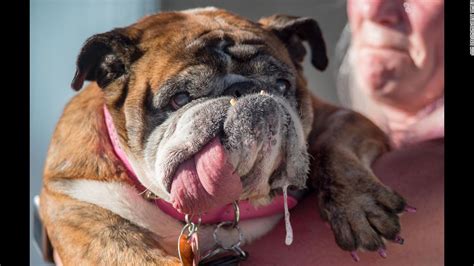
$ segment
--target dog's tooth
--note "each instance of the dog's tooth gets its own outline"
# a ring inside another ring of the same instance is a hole
[[[236,98],[232,98],[230,101],[230,104],[233,106],[236,104],[237,100]]]
[[[268,94],[265,90],[261,90],[260,93],[260,95],[268,95]]]

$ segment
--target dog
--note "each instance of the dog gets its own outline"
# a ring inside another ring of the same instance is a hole
[[[405,200],[397,192],[381,183],[369,167],[375,159],[390,149],[388,138],[377,126],[360,114],[325,102],[311,93],[303,74],[302,62],[307,52],[303,42],[309,43],[311,61],[316,69],[323,71],[328,65],[325,42],[317,22],[312,18],[275,15],[253,22],[230,12],[215,8],[200,8],[176,12],[164,12],[148,16],[129,26],[92,36],[84,43],[77,60],[77,70],[71,86],[80,91],[68,104],[56,128],[47,154],[41,196],[40,215],[51,243],[64,265],[126,264],[135,265],[176,265],[197,263],[196,242],[186,238],[184,244],[180,242],[187,225],[197,225],[194,239],[199,239],[199,253],[204,254],[216,248],[216,226],[230,221],[234,225],[221,233],[221,245],[233,245],[235,251],[270,231],[306,193],[317,193],[321,217],[331,225],[337,243],[342,249],[353,252],[359,249],[375,251],[385,247],[384,240],[397,240],[400,229],[399,214],[406,208]],[[234,237],[236,225],[240,236],[237,247]],[[291,244],[290,228],[285,243]],[[81,90],[85,81],[91,82]]]

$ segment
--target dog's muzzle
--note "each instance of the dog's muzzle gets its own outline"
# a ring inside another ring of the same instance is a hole
[[[166,190],[169,194],[169,200],[177,210],[183,213],[199,213],[245,198],[259,196],[268,196],[271,186],[281,187],[291,185],[302,188],[306,180],[307,158],[305,142],[300,144],[302,128],[296,114],[291,114],[292,108],[284,98],[274,95],[256,93],[243,96],[237,99],[230,97],[222,97],[202,102],[191,107],[177,119],[175,131],[168,139],[163,139],[167,144],[157,149],[156,171]],[[173,160],[184,153],[190,154],[185,159]],[[293,165],[294,161],[300,161],[301,165]],[[160,178],[159,175],[164,173],[170,173]],[[294,158],[295,154],[303,159]],[[271,176],[273,184],[269,184]],[[290,172],[292,176],[287,178]],[[186,139],[181,138],[186,135]]]

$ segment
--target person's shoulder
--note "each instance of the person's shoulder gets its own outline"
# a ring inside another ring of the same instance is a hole
[[[411,164],[409,160],[414,159],[417,161],[438,160],[444,158],[444,137],[440,138],[424,141],[411,144],[394,150],[383,155],[380,159],[375,162],[374,167],[378,165],[386,163],[390,161],[397,161]]]
[[[406,182],[412,179],[420,180],[431,179],[438,179],[442,180],[444,177],[444,138],[440,138],[412,144],[398,149],[396,149],[383,155],[373,163],[373,169],[376,175],[385,183],[389,185],[396,185],[401,182]]]

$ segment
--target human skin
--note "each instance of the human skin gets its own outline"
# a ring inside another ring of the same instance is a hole
[[[381,258],[377,252],[359,252],[360,265],[444,265],[444,139],[438,139],[419,143],[387,153],[378,159],[373,166],[374,171],[384,184],[388,185],[403,195],[409,204],[417,208],[417,213],[405,213],[401,218],[401,236],[405,240],[403,246],[389,241],[386,245],[387,258]],[[287,247],[284,243],[285,233],[285,223],[281,222],[267,235],[244,248],[250,255],[249,259],[241,265],[347,265],[351,266],[358,265],[353,260],[348,252],[344,251],[337,246],[332,232],[320,217],[318,207],[314,202],[317,198],[313,193],[298,204],[291,212],[294,240],[292,245]]]
[[[394,112],[403,113],[407,116],[413,115],[440,97],[444,95],[444,0],[389,0],[349,0],[347,6],[348,16],[352,34],[351,45],[352,51],[357,67],[353,69],[357,82],[365,96],[372,99],[388,112]]]

